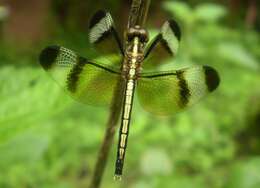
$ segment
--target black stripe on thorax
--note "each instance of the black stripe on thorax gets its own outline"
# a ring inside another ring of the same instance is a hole
[[[184,72],[182,71],[177,71],[177,75],[179,88],[180,98],[179,103],[180,107],[184,107],[188,104],[190,96],[191,96],[190,89],[189,91],[188,85],[184,77]]]

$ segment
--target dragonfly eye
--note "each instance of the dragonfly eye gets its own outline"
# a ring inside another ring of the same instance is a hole
[[[140,28],[140,26],[136,26],[133,28],[128,29],[127,34],[127,38],[128,42],[132,41],[135,37],[139,37],[140,41],[140,42],[144,43],[148,42],[148,32],[144,29]]]

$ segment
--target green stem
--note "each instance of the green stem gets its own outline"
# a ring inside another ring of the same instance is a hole
[[[107,125],[105,136],[103,140],[102,146],[101,146],[98,157],[94,172],[90,186],[90,188],[99,188],[105,168],[107,161],[109,152],[112,145],[113,140],[115,133],[116,127],[121,113],[122,99],[123,99],[122,92],[124,83],[122,79],[119,79],[117,84],[117,88],[115,90],[114,96],[110,109],[110,115],[108,120]]]

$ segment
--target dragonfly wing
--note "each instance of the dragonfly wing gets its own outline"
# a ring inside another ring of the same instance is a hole
[[[160,33],[149,43],[146,49],[145,54],[145,59],[143,64],[144,68],[153,68],[161,64],[169,58],[173,57],[177,54],[179,46],[179,43],[181,39],[181,31],[176,21],[172,20],[168,20],[170,21],[165,22],[161,29]]]
[[[91,44],[93,44],[96,49],[105,57],[109,60],[114,63],[117,62],[117,64],[123,63],[122,62],[122,58],[124,53],[123,51],[123,47],[119,36],[115,28],[114,23],[114,22],[111,15],[107,12],[102,10],[100,10],[93,16],[90,22],[89,29],[90,30],[89,35],[89,40]]]
[[[195,67],[187,68],[175,71],[156,73],[143,73],[138,81],[137,89],[138,95],[140,102],[145,109],[150,112],[160,115],[168,115],[173,114],[183,109],[196,103],[202,98],[209,93],[213,91],[218,87],[220,80],[217,72],[213,68],[206,66],[197,66]]]
[[[40,59],[40,63],[45,70],[53,77],[56,82],[66,90],[72,97],[78,101],[86,104],[97,105],[105,105],[110,104],[117,81],[120,77],[120,73],[117,71],[105,66],[99,64],[93,63],[84,58],[79,56],[74,52],[70,50],[63,47],[55,46],[51,46],[46,48],[41,52]]]

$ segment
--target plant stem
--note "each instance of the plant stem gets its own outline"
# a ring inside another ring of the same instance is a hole
[[[116,128],[121,114],[123,99],[123,93],[125,85],[125,81],[122,77],[118,81],[117,86],[115,90],[114,96],[110,107],[110,115],[108,120],[107,125],[105,136],[101,147],[98,156],[97,162],[95,166],[94,174],[91,181],[90,188],[99,188],[101,183],[108,157],[109,152],[114,138]],[[133,27],[136,25],[143,27],[145,24],[149,7],[150,3],[150,0],[133,0],[132,3],[130,14],[128,22],[128,28]]]
[[[109,152],[112,145],[113,140],[115,133],[116,128],[121,112],[122,100],[123,102],[122,92],[124,83],[123,79],[119,79],[118,84],[117,82],[117,87],[115,91],[112,103],[110,109],[110,115],[108,120],[107,125],[105,136],[101,147],[99,153],[97,161],[92,179],[90,186],[90,188],[99,188],[105,168],[107,161]]]
[[[152,1],[148,0],[133,0],[132,3],[130,14],[128,22],[128,28],[133,27],[136,25],[138,25],[142,27],[144,27],[146,22],[147,16],[149,10],[150,2]]]

